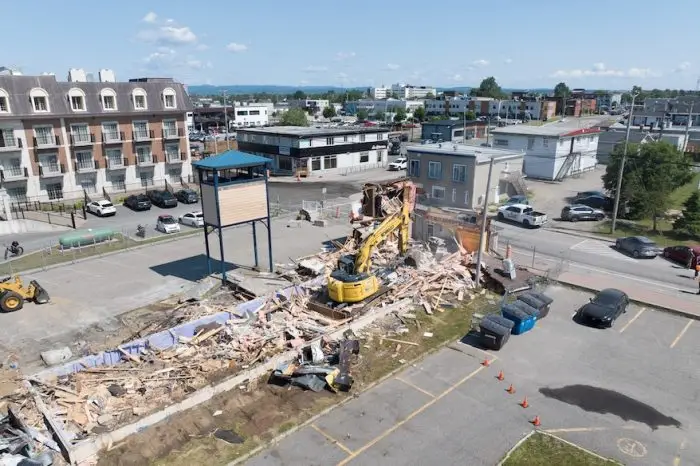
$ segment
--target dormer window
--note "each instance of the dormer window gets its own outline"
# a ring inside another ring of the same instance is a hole
[[[113,89],[108,88],[100,90],[100,98],[103,111],[113,111],[117,110],[116,92]]]
[[[163,92],[162,96],[163,98],[163,104],[166,109],[176,109],[176,95],[175,91],[171,88],[166,88]]]
[[[147,110],[148,108],[147,99],[147,95],[144,89],[138,88],[133,90],[132,94],[132,98],[133,104],[135,110]]]
[[[72,96],[71,97],[71,106],[72,110],[77,111],[84,111],[85,109],[85,103],[83,97],[83,96],[78,95],[74,95]]]
[[[0,113],[9,113],[10,111],[9,100],[9,96],[5,90],[1,89],[0,90]]]
[[[32,104],[34,112],[49,112],[50,110],[48,94],[44,89],[40,88],[35,88],[30,91],[30,100]]]

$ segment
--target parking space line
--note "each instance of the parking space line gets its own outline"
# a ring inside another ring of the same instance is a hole
[[[434,395],[428,391],[404,379],[399,377],[395,377],[395,379],[412,388],[432,398],[436,397]]]
[[[344,445],[329,434],[314,424],[313,423],[309,426],[320,434],[330,442],[334,444],[339,448],[349,455],[353,455],[353,451]]]
[[[636,428],[633,426],[625,426],[621,427],[582,427],[570,428],[548,429],[542,431],[550,434],[565,433],[577,433],[594,432],[614,430],[620,430],[618,429],[627,430],[633,430]]]
[[[568,249],[573,250],[574,250],[578,248],[580,246],[588,242],[589,240],[590,239],[586,239],[582,241],[579,241],[581,242],[575,244]]]
[[[363,446],[355,451],[346,458],[339,462],[337,466],[343,466],[388,436],[399,428],[443,398],[469,380],[480,372],[485,369],[485,366],[480,366],[469,374],[423,405],[415,410],[402,420],[398,422],[378,436],[368,442]]]
[[[676,345],[681,339],[690,327],[694,321],[693,319],[689,319],[687,323],[673,341],[670,346],[671,349],[675,347]]]
[[[682,452],[685,448],[687,443],[687,439],[683,439],[683,440],[680,444],[679,449],[673,461],[673,466],[680,466],[681,462],[681,454]]]
[[[623,333],[633,322],[637,320],[646,309],[647,308],[641,308],[638,313],[627,322],[619,332],[619,333]]]

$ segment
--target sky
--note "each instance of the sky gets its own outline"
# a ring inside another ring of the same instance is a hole
[[[114,69],[118,80],[147,76],[169,76],[190,85],[323,85],[345,87],[381,86],[399,82],[440,87],[477,86],[484,77],[494,76],[503,88],[548,88],[562,81],[573,87],[592,89],[671,88],[695,89],[700,72],[700,57],[691,52],[700,41],[696,18],[700,16],[700,1],[642,2],[590,0],[586,2],[544,0],[487,2],[444,0],[436,3],[413,0],[334,0],[187,2],[180,0],[129,1],[112,4],[99,1],[69,0],[25,0],[3,10],[3,48],[0,65],[19,69],[26,75],[54,72],[62,81],[71,67],[95,73],[102,68]]]

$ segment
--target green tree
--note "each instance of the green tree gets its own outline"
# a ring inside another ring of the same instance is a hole
[[[386,115],[384,111],[378,110],[380,111],[376,111],[374,115],[375,120],[384,122],[386,119]]]
[[[568,86],[563,82],[559,82],[554,88],[554,96],[558,98],[567,98],[570,94],[571,92]]]
[[[363,109],[359,109],[356,115],[358,120],[361,121],[366,121],[368,117],[368,113],[367,110]]]
[[[445,119],[445,116],[434,116],[430,117],[429,121],[441,121]]]
[[[464,117],[467,121],[471,121],[476,120],[477,117],[474,111],[469,110],[465,113]]]
[[[400,107],[396,109],[394,118],[394,122],[396,123],[400,123],[406,120],[407,116],[406,112],[402,107],[401,109]]]
[[[700,236],[700,191],[694,191],[689,198],[685,201],[682,213],[682,217],[678,218],[673,224],[673,230],[688,234],[692,236]]]
[[[430,92],[426,94],[425,99],[434,99],[435,97],[435,95],[431,92]]]
[[[505,95],[494,77],[488,77],[483,79],[478,88],[474,88],[470,90],[470,95],[474,96],[483,97],[488,97],[498,99],[504,97]]]
[[[285,126],[309,126],[307,114],[303,109],[297,108],[292,108],[282,114],[280,125]]]
[[[399,97],[398,93],[397,92],[393,92],[391,93],[389,98],[394,99],[398,99]]]
[[[627,205],[630,209],[630,214],[636,218],[651,218],[653,225],[653,230],[657,230],[657,218],[671,207],[671,195],[673,191],[691,180],[693,175],[689,156],[680,151],[676,147],[665,141],[658,141],[644,144],[629,144],[627,160],[623,175],[620,196],[620,206]],[[605,189],[614,196],[616,192],[617,177],[623,156],[624,147],[621,143],[612,152],[605,173],[602,178]]]
[[[324,108],[322,113],[324,118],[330,119],[336,116],[336,113],[335,106],[331,104],[331,105],[328,106]]]
[[[413,117],[419,121],[424,121],[426,117],[425,108],[423,107],[417,107],[413,112]]]
[[[292,95],[293,99],[298,100],[306,99],[307,96],[306,95],[303,91],[299,90],[298,90]]]

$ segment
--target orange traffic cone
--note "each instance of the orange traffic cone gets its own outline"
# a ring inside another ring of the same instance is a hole
[[[538,427],[542,424],[541,423],[539,416],[535,416],[531,423],[533,426]]]
[[[512,384],[505,390],[510,394],[514,394],[515,393],[515,389]]]
[[[528,408],[529,406],[529,404],[526,396],[520,404],[522,408]]]
[[[482,363],[482,365],[486,367],[490,366],[490,361],[488,359],[484,359]]]
[[[503,381],[504,379],[504,375],[503,371],[499,371],[498,375],[496,377],[499,381]]]

